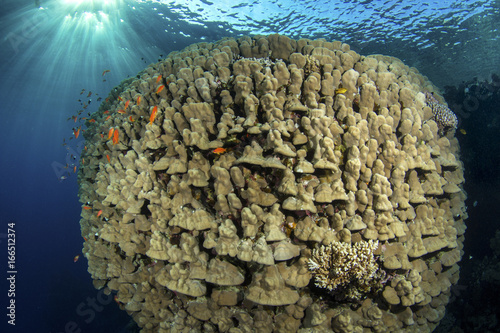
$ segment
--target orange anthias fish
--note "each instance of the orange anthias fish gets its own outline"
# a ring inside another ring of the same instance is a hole
[[[89,119],[90,124],[91,123],[95,123],[95,119]]]
[[[130,100],[127,100],[125,104],[124,109],[125,111],[127,109],[130,103]]]
[[[217,148],[212,151],[215,154],[219,155],[224,153],[228,150],[225,148]]]
[[[120,101],[123,101],[123,98],[120,96],[119,95],[117,99]]]
[[[161,85],[157,88],[156,93],[157,94],[158,94],[166,87],[163,85]]]
[[[138,106],[141,102],[142,98],[141,96],[140,96],[139,95],[136,102]]]
[[[107,110],[102,113],[104,114],[108,114],[109,112],[109,110]]]
[[[89,206],[88,206],[83,206],[84,211],[85,210],[89,210],[93,208]]]
[[[76,255],[73,259],[74,262],[76,263],[79,259],[80,255]]]
[[[150,124],[149,122],[150,126],[154,121],[156,117],[157,113],[157,111],[158,107],[156,106],[155,105],[150,116]]]
[[[126,112],[123,110],[119,109],[117,112],[121,114],[125,114]]]
[[[74,171],[75,174],[76,172],[77,168],[76,164],[73,169]]]
[[[107,153],[106,157],[108,161],[108,164],[110,162],[110,158],[108,154]]]
[[[119,141],[119,132],[117,128],[114,132],[113,137],[113,145],[117,144]]]
[[[90,91],[87,96],[87,98],[91,96],[92,94],[92,92]]]
[[[132,122],[134,122],[135,121],[132,116],[129,116],[129,120]]]
[[[97,214],[97,217],[101,216],[102,212],[102,210],[99,210]]]
[[[161,78],[162,80],[162,75],[158,75],[157,80],[156,78],[156,83],[160,82]]]
[[[109,118],[110,120],[111,115],[110,115],[106,117],[105,120],[106,122]]]
[[[81,125],[78,129],[74,129],[74,134],[76,140],[79,136],[81,128]]]
[[[102,74],[103,77],[105,74],[110,72],[109,68],[108,70],[104,70]]]
[[[114,128],[110,128],[108,134],[108,140],[112,138],[114,130]]]

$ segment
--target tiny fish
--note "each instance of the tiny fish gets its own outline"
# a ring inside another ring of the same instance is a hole
[[[109,118],[110,120],[111,115],[110,115],[106,117],[105,120],[106,122]]]
[[[88,240],[84,235],[83,237],[84,241],[88,241]]]
[[[120,96],[119,95],[117,99],[120,101],[123,101],[122,97]]]
[[[123,110],[119,109],[117,112],[121,114],[125,114],[126,112]]]
[[[79,136],[81,128],[81,125],[78,129],[74,129],[74,134],[76,140]]]
[[[130,100],[127,100],[126,104],[125,102],[124,110],[126,110],[128,107],[130,103]]]
[[[91,123],[95,123],[95,119],[89,119],[90,124]]]
[[[108,140],[112,138],[114,130],[114,128],[110,128],[108,132]]]
[[[81,90],[80,95],[82,95],[85,91],[85,89],[82,89],[82,92]]]
[[[163,85],[161,85],[157,88],[156,93],[157,94],[158,94],[166,87]]]
[[[110,157],[107,153],[106,157],[108,161],[109,164],[110,161]]]
[[[141,102],[142,98],[142,96],[138,96],[137,101],[136,102],[138,106]]]
[[[215,154],[220,155],[226,152],[228,150],[225,148],[217,148],[212,151]]]
[[[158,75],[157,80],[156,78],[156,83],[160,82],[161,78],[162,80],[162,75]]]
[[[74,173],[76,173],[77,168],[76,164],[73,169]]]
[[[129,120],[132,122],[134,122],[135,121],[132,116],[129,116]]]
[[[107,110],[102,113],[104,114],[108,114],[109,112],[109,110]]]
[[[119,141],[119,132],[117,128],[114,132],[113,137],[113,145],[117,144]]]
[[[460,133],[464,135],[468,134],[467,133],[466,130],[462,128],[461,130],[460,128]]]
[[[97,217],[101,216],[102,212],[102,210],[99,210],[97,214]]]
[[[108,70],[104,70],[102,74],[103,77],[105,74],[110,72],[109,68]]]
[[[74,262],[76,263],[79,259],[80,255],[76,255],[73,259]]]
[[[347,90],[346,88],[345,88],[340,88],[335,90],[335,94],[343,94],[348,91]]]
[[[154,121],[156,117],[158,107],[156,106],[155,105],[150,116],[150,123],[148,124],[152,124]]]
[[[92,94],[92,93],[90,90],[87,96],[88,99]]]

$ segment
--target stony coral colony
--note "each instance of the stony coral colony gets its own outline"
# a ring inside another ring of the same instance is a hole
[[[457,282],[466,217],[463,167],[458,158],[458,142],[452,129],[443,132],[425,93],[438,91],[426,78],[397,59],[380,55],[362,56],[351,50],[347,44],[322,40],[293,40],[279,34],[196,44],[166,57],[115,88],[96,114],[84,134],[88,149],[81,155],[87,161],[79,171],[80,200],[93,208],[82,210],[81,229],[86,240],[83,248],[95,286],[115,295],[116,302],[131,315],[144,332],[203,331],[293,332],[302,329],[332,330],[338,332],[419,330],[430,331],[438,325],[450,295],[450,286]],[[112,142],[101,135],[102,128],[115,128]]]

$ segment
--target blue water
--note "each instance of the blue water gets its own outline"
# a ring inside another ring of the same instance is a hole
[[[125,332],[131,318],[110,299],[93,288],[84,257],[74,264],[73,257],[81,252],[82,240],[79,223],[80,205],[77,198],[77,184],[72,169],[77,160],[82,138],[71,141],[73,121],[67,121],[80,107],[78,100],[92,91],[92,102],[85,112],[94,112],[98,106],[96,93],[105,98],[109,91],[123,79],[133,75],[162,56],[196,42],[209,42],[232,36],[279,33],[295,38],[322,38],[347,42],[359,54],[381,53],[401,58],[406,64],[415,67],[440,87],[457,85],[474,77],[485,79],[499,69],[500,59],[500,3],[496,1],[258,1],[122,1],[118,0],[96,1],[41,1],[37,7],[34,1],[0,0],[0,169],[2,177],[0,184],[0,262],[2,281],[0,285],[1,315],[0,332]],[[6,282],[7,222],[15,222],[16,242],[16,327],[7,325],[5,313],[8,286]],[[480,188],[473,188],[479,199],[478,208],[488,211],[488,204],[494,205],[496,200],[489,196],[485,198]],[[470,235],[481,235],[481,221],[474,221],[472,215],[468,222]],[[485,255],[487,247],[472,243],[468,250],[473,255]],[[487,223],[489,233],[499,227],[492,221]],[[499,180],[494,173],[488,176],[497,178],[483,180],[492,183]],[[474,117],[463,117],[461,121],[474,122]],[[57,168],[68,163],[68,169]]]

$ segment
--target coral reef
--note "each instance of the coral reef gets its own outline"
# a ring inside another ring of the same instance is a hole
[[[172,54],[116,87],[87,125],[86,146],[79,174],[79,200],[91,209],[82,209],[80,225],[85,242],[83,249],[95,287],[114,294],[118,304],[131,315],[144,332],[274,332],[321,331],[350,332],[432,331],[441,319],[449,299],[451,287],[458,279],[466,214],[463,169],[458,155],[459,147],[453,130],[440,134],[432,109],[426,103],[425,91],[437,93],[437,89],[415,69],[394,58],[378,55],[364,57],[351,50],[347,44],[322,40],[293,40],[277,34],[195,44]],[[102,134],[112,127],[120,134],[111,141]],[[349,289],[341,299],[331,296],[341,289]]]

